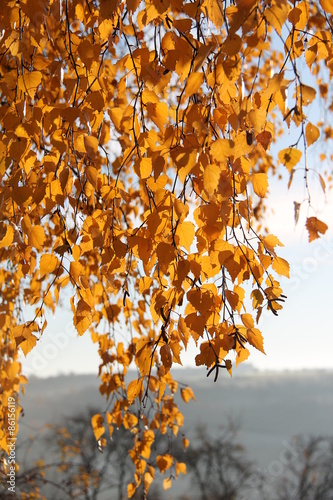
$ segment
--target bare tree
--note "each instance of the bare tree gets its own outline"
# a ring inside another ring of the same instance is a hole
[[[196,498],[202,500],[235,500],[239,498],[250,498],[248,491],[254,487],[259,488],[259,476],[256,471],[253,464],[246,458],[243,447],[237,442],[236,435],[236,429],[232,426],[221,429],[219,436],[210,436],[205,428],[201,427],[197,430],[197,436],[186,452],[180,452],[180,458],[186,463],[188,473],[192,485],[196,485],[197,494],[191,492],[190,497],[183,496],[183,499],[188,498]]]
[[[283,474],[276,482],[273,495],[274,500],[333,500],[333,437],[313,436],[302,436],[294,437],[293,446],[293,452],[289,451],[286,457],[287,461]]]

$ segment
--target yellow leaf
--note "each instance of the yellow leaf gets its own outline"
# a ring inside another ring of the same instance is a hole
[[[263,338],[261,333],[259,329],[255,328],[252,328],[247,331],[248,342],[254,347],[258,350],[265,354],[264,348],[263,345]]]
[[[147,105],[146,105],[149,117],[162,132],[165,129],[167,125],[168,107],[165,103],[147,103]]]
[[[302,87],[302,100],[304,105],[308,105],[309,104],[315,99],[316,95],[316,91],[314,88],[303,84]]]
[[[187,470],[186,467],[186,463],[181,462],[177,462],[176,465],[176,476],[177,478],[180,473],[185,474],[186,474]]]
[[[172,487],[172,483],[171,478],[165,478],[163,481],[163,489],[166,490],[170,489]]]
[[[308,231],[309,235],[309,242],[310,242],[320,237],[319,233],[323,234],[327,231],[328,227],[326,224],[315,217],[311,217],[306,219],[306,227]]]
[[[34,98],[37,88],[40,84],[42,79],[42,73],[39,71],[30,71],[32,72],[25,71],[23,74],[18,77],[18,88],[23,92],[28,93],[31,98]]]
[[[49,254],[45,254],[41,256],[39,268],[40,268],[40,275],[43,276],[46,274],[50,274],[57,268],[58,264],[58,260],[56,256],[54,255]]]
[[[274,250],[275,246],[284,246],[280,241],[275,235],[266,235],[262,240],[263,243],[265,247],[269,252],[274,254]]]
[[[203,179],[204,187],[208,194],[211,196],[217,188],[219,182],[221,171],[219,167],[217,165],[213,164],[208,164],[205,168],[203,176]]]
[[[208,15],[208,19],[212,21],[216,28],[218,29],[222,26],[224,21],[223,18],[223,6],[222,8],[217,0],[205,0],[203,4],[207,10]]]
[[[249,358],[250,353],[248,349],[240,347],[241,348],[237,351],[236,362],[236,367],[242,362]]]
[[[184,449],[186,450],[188,447],[190,443],[189,439],[188,439],[184,437],[183,437],[182,441]]]
[[[188,221],[186,222],[180,222],[177,227],[177,229],[175,235],[175,241],[177,245],[177,246],[181,246],[183,247],[188,251],[190,251],[193,241],[195,233],[195,228],[193,223]]]
[[[140,179],[147,179],[150,175],[152,171],[152,159],[150,158],[140,158],[139,160],[135,162],[134,167],[134,169],[136,173]]]
[[[245,327],[250,329],[254,327],[254,322],[253,318],[251,314],[245,313],[247,314],[242,314],[241,317],[243,323]]]
[[[143,480],[144,482],[146,492],[148,490],[150,486],[153,481],[154,477],[152,475],[148,470],[147,472],[145,472]]]
[[[214,141],[210,147],[211,154],[214,159],[215,160],[220,162],[224,161],[228,158],[234,154],[234,142],[228,139],[216,139],[218,140]]]
[[[333,15],[333,5],[332,0],[319,0],[319,2],[322,8],[328,13]]]
[[[90,157],[94,158],[95,157],[98,150],[98,140],[97,138],[93,136],[85,135],[84,138],[84,144],[86,151]]]
[[[256,173],[251,176],[254,191],[256,195],[262,198],[265,197],[268,186],[268,181],[267,174],[265,173]]]
[[[75,315],[74,315],[73,319],[73,323],[79,335],[83,335],[83,334],[88,328],[91,325],[92,321],[91,307],[87,304],[84,300],[80,299],[77,306]]]
[[[94,432],[96,441],[98,441],[101,436],[103,436],[103,435],[105,431],[104,424],[104,420],[102,416],[98,413],[92,417],[91,422],[92,427]]]
[[[288,262],[284,259],[280,257],[275,257],[272,263],[272,268],[280,275],[281,275],[285,276],[289,278],[290,277],[289,275],[290,267]]]
[[[87,165],[85,169],[86,176],[91,185],[95,188],[96,188],[98,172],[94,166]]]
[[[301,1],[290,12],[288,16],[288,20],[292,23],[295,28],[299,30],[304,30],[308,21],[309,17],[309,8],[307,4],[307,1]]]
[[[136,490],[136,484],[133,482],[132,482],[128,484],[127,487],[128,498],[131,498],[134,494]]]
[[[306,137],[307,145],[309,146],[318,140],[320,133],[319,129],[314,125],[312,123],[308,123],[306,126]]]
[[[31,333],[30,333],[23,342],[20,343],[20,347],[23,351],[25,358],[29,352],[35,347],[37,340],[36,336]]]
[[[302,155],[301,151],[295,148],[289,148],[291,147],[284,149],[279,152],[278,155],[279,160],[285,165],[289,172],[291,172],[291,171],[300,160]]]
[[[29,232],[28,235],[28,243],[30,246],[34,246],[37,250],[39,250],[43,249],[43,247],[45,240],[45,234],[44,230],[42,226],[37,225],[31,227]]]
[[[6,232],[5,234],[0,241],[0,248],[4,248],[9,246],[13,241],[14,237],[14,231],[12,227],[8,225],[6,225]]]
[[[131,405],[136,397],[140,394],[143,389],[143,382],[141,378],[140,379],[136,379],[130,382],[127,389],[127,395],[128,403]]]
[[[172,466],[173,462],[173,458],[171,455],[167,454],[163,455],[158,455],[156,458],[156,462],[159,469],[161,473],[163,473]]]
[[[265,9],[265,17],[270,25],[276,30],[279,35],[281,35],[281,31],[287,18],[288,14],[288,5],[283,2],[277,2],[271,7]]]
[[[204,77],[203,73],[195,72],[196,73],[191,73],[187,80],[185,89],[185,93],[187,97],[188,97],[196,93],[200,86],[202,85]]]
[[[162,346],[160,350],[160,354],[162,363],[167,373],[169,371],[172,365],[172,354],[171,349],[169,344],[166,344]]]
[[[191,399],[196,400],[194,394],[193,390],[189,387],[187,387],[181,389],[181,396],[184,402],[187,403],[191,400]]]

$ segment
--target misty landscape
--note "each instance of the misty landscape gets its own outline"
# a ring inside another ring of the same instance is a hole
[[[305,445],[320,437],[320,446],[328,444],[332,458],[333,387],[333,372],[323,370],[290,372],[259,372],[249,366],[239,368],[232,379],[226,373],[215,382],[206,376],[205,370],[193,369],[175,370],[174,377],[180,384],[190,384],[197,399],[186,404],[178,398],[179,407],[184,416],[184,426],[177,437],[184,436],[190,440],[190,445],[186,452],[180,451],[181,458],[187,463],[187,475],[180,474],[179,479],[172,482],[172,488],[165,492],[159,480],[152,486],[149,498],[181,499],[192,498],[238,498],[296,498],[329,500],[333,498],[332,487],[318,496],[313,493],[290,496],[290,492],[284,496],[281,488],[276,492],[276,483],[301,459],[297,447],[300,440]],[[68,426],[71,417],[86,416],[89,409],[102,414],[107,410],[107,402],[98,394],[99,379],[92,375],[72,375],[41,379],[31,377],[22,401],[25,416],[20,419],[18,446],[19,459],[31,468],[33,461],[44,459],[45,463],[51,463],[55,455],[51,445],[46,445],[48,431],[45,424]],[[243,488],[234,496],[202,491],[191,477],[198,459],[204,461],[204,454],[201,450],[211,449],[209,462],[200,467],[208,467],[204,477],[213,465],[214,443],[220,450],[227,445],[233,447],[236,454],[241,453],[241,463],[245,470],[250,463],[251,473],[244,474]],[[108,488],[84,497],[100,500],[110,498],[120,499],[122,494],[114,488],[111,478]],[[111,448],[124,449],[128,444],[122,442],[122,434],[113,434]],[[62,491],[52,490],[47,499],[64,497]],[[258,477],[264,478],[265,491],[259,492]],[[53,477],[54,482],[61,477],[57,471]],[[332,472],[328,471],[329,477],[332,483]],[[86,422],[89,430],[90,416]]]

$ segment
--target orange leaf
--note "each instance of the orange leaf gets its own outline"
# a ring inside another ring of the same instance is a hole
[[[185,450],[187,449],[190,443],[189,439],[184,437],[183,437],[182,441],[184,449]]]
[[[42,226],[37,225],[32,227],[31,228],[28,234],[28,243],[30,246],[34,246],[37,250],[41,250],[43,247],[45,240],[45,234],[44,230]]]
[[[172,483],[171,478],[165,478],[163,481],[163,489],[166,490],[170,489],[172,487]]]
[[[39,71],[33,71],[29,72],[25,71],[23,74],[18,77],[18,88],[23,92],[24,92],[28,93],[31,98],[34,98],[37,88],[40,84],[42,79],[42,73]]]
[[[98,441],[105,431],[104,424],[104,420],[101,414],[95,414],[92,418],[91,420],[92,426],[96,441]]]
[[[140,158],[134,165],[134,169],[136,173],[140,179],[147,179],[150,175],[152,171],[152,159],[150,158]]]
[[[246,328],[250,329],[254,327],[254,322],[253,318],[251,314],[245,313],[247,314],[242,314],[241,317],[243,323]]]
[[[208,164],[205,168],[203,176],[203,179],[204,187],[208,194],[211,196],[217,188],[219,181],[221,173],[220,169],[217,165],[213,164]]]
[[[160,350],[160,354],[162,363],[166,370],[167,373],[170,369],[172,365],[172,352],[169,344],[166,344],[162,346]]]
[[[315,217],[311,217],[306,219],[306,227],[309,233],[309,242],[310,242],[320,237],[319,233],[323,234],[327,231],[328,227],[326,224]]]
[[[46,274],[50,274],[57,268],[58,264],[58,258],[54,255],[49,254],[45,254],[41,256],[39,268],[40,268],[40,275],[43,276]]]
[[[173,458],[171,455],[167,454],[163,455],[158,455],[156,458],[156,462],[159,469],[161,473],[163,473],[172,466],[173,462]]]
[[[287,148],[282,150],[278,153],[278,157],[281,162],[285,165],[289,172],[291,172],[291,171],[300,160],[303,153],[299,150],[294,148]]]
[[[250,353],[248,349],[240,347],[241,348],[237,351],[236,362],[236,366],[237,366],[242,362],[249,358]]]
[[[133,482],[132,482],[128,484],[127,487],[128,498],[131,498],[134,494],[136,490],[136,484]]]
[[[95,157],[98,150],[98,140],[96,137],[92,136],[85,135],[84,138],[84,145],[87,152],[90,157],[93,158]]]
[[[187,387],[181,389],[181,396],[184,402],[187,403],[191,400],[191,399],[196,400],[193,390],[189,387]]]
[[[6,232],[5,234],[0,241],[0,248],[4,248],[9,246],[13,241],[14,237],[14,231],[12,227],[8,225],[6,225]]]
[[[181,222],[178,224],[175,236],[176,245],[184,247],[187,251],[190,251],[193,241],[195,233],[195,228],[193,223],[188,221],[186,222]]]
[[[202,85],[204,77],[203,73],[195,72],[196,73],[191,73],[186,82],[185,92],[186,96],[190,96],[196,93],[200,86]]]
[[[262,198],[265,197],[266,192],[268,187],[268,181],[267,174],[265,173],[256,173],[252,175],[252,182],[254,191],[256,195]]]
[[[260,351],[264,354],[265,354],[264,348],[263,345],[263,338],[261,333],[259,329],[255,328],[254,328],[247,330],[248,341],[251,345]]]
[[[319,0],[319,2],[322,8],[328,13],[333,15],[333,5],[331,0]]]
[[[290,277],[289,275],[290,267],[288,262],[284,259],[280,257],[275,257],[272,263],[272,268],[279,274],[285,276],[289,278]]]
[[[140,394],[143,389],[143,382],[141,378],[140,379],[136,379],[130,382],[127,389],[127,395],[128,403],[131,405],[136,397]]]
[[[146,105],[149,117],[162,132],[165,129],[167,125],[168,107],[165,103],[147,103],[147,105]]]
[[[318,140],[320,133],[319,129],[314,125],[312,123],[308,123],[306,126],[306,137],[307,145],[309,146]]]

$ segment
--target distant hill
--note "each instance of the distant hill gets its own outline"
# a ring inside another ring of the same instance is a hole
[[[180,401],[180,405],[185,418],[185,428],[191,433],[200,422],[212,430],[227,423],[228,419],[239,423],[244,444],[260,463],[266,463],[267,459],[274,459],[283,441],[298,433],[332,434],[333,410],[333,371],[265,372],[260,372],[248,369],[231,379],[227,374],[220,376],[215,384],[211,378],[206,378],[204,370],[194,369],[180,369],[174,371],[174,378],[180,382],[191,385],[196,397],[196,402],[190,401],[187,405]],[[84,410],[88,407],[97,407],[103,411],[106,406],[105,400],[98,394],[99,379],[92,375],[71,375],[41,379],[31,377],[22,401],[25,415],[21,420],[20,435],[24,436],[47,423],[60,421],[62,418]]]
[[[178,401],[185,418],[184,423],[185,432],[191,437],[199,424],[204,425],[213,436],[221,425],[225,425],[230,421],[240,427],[238,438],[246,450],[248,458],[256,462],[260,470],[265,471],[270,463],[277,460],[292,436],[299,434],[311,434],[332,435],[333,409],[333,371],[265,372],[260,372],[250,369],[238,370],[238,374],[232,379],[226,374],[222,374],[215,384],[212,379],[207,378],[204,370],[187,368],[173,371],[174,378],[180,382],[191,385],[196,397],[196,402],[190,401],[188,405]],[[106,409],[106,401],[98,394],[99,379],[92,375],[72,375],[41,379],[31,377],[22,401],[25,416],[20,421],[18,448],[29,434],[39,436],[44,424],[65,422],[64,418],[84,411],[89,407],[93,407],[102,412]],[[43,450],[39,450],[38,455],[43,455]]]

